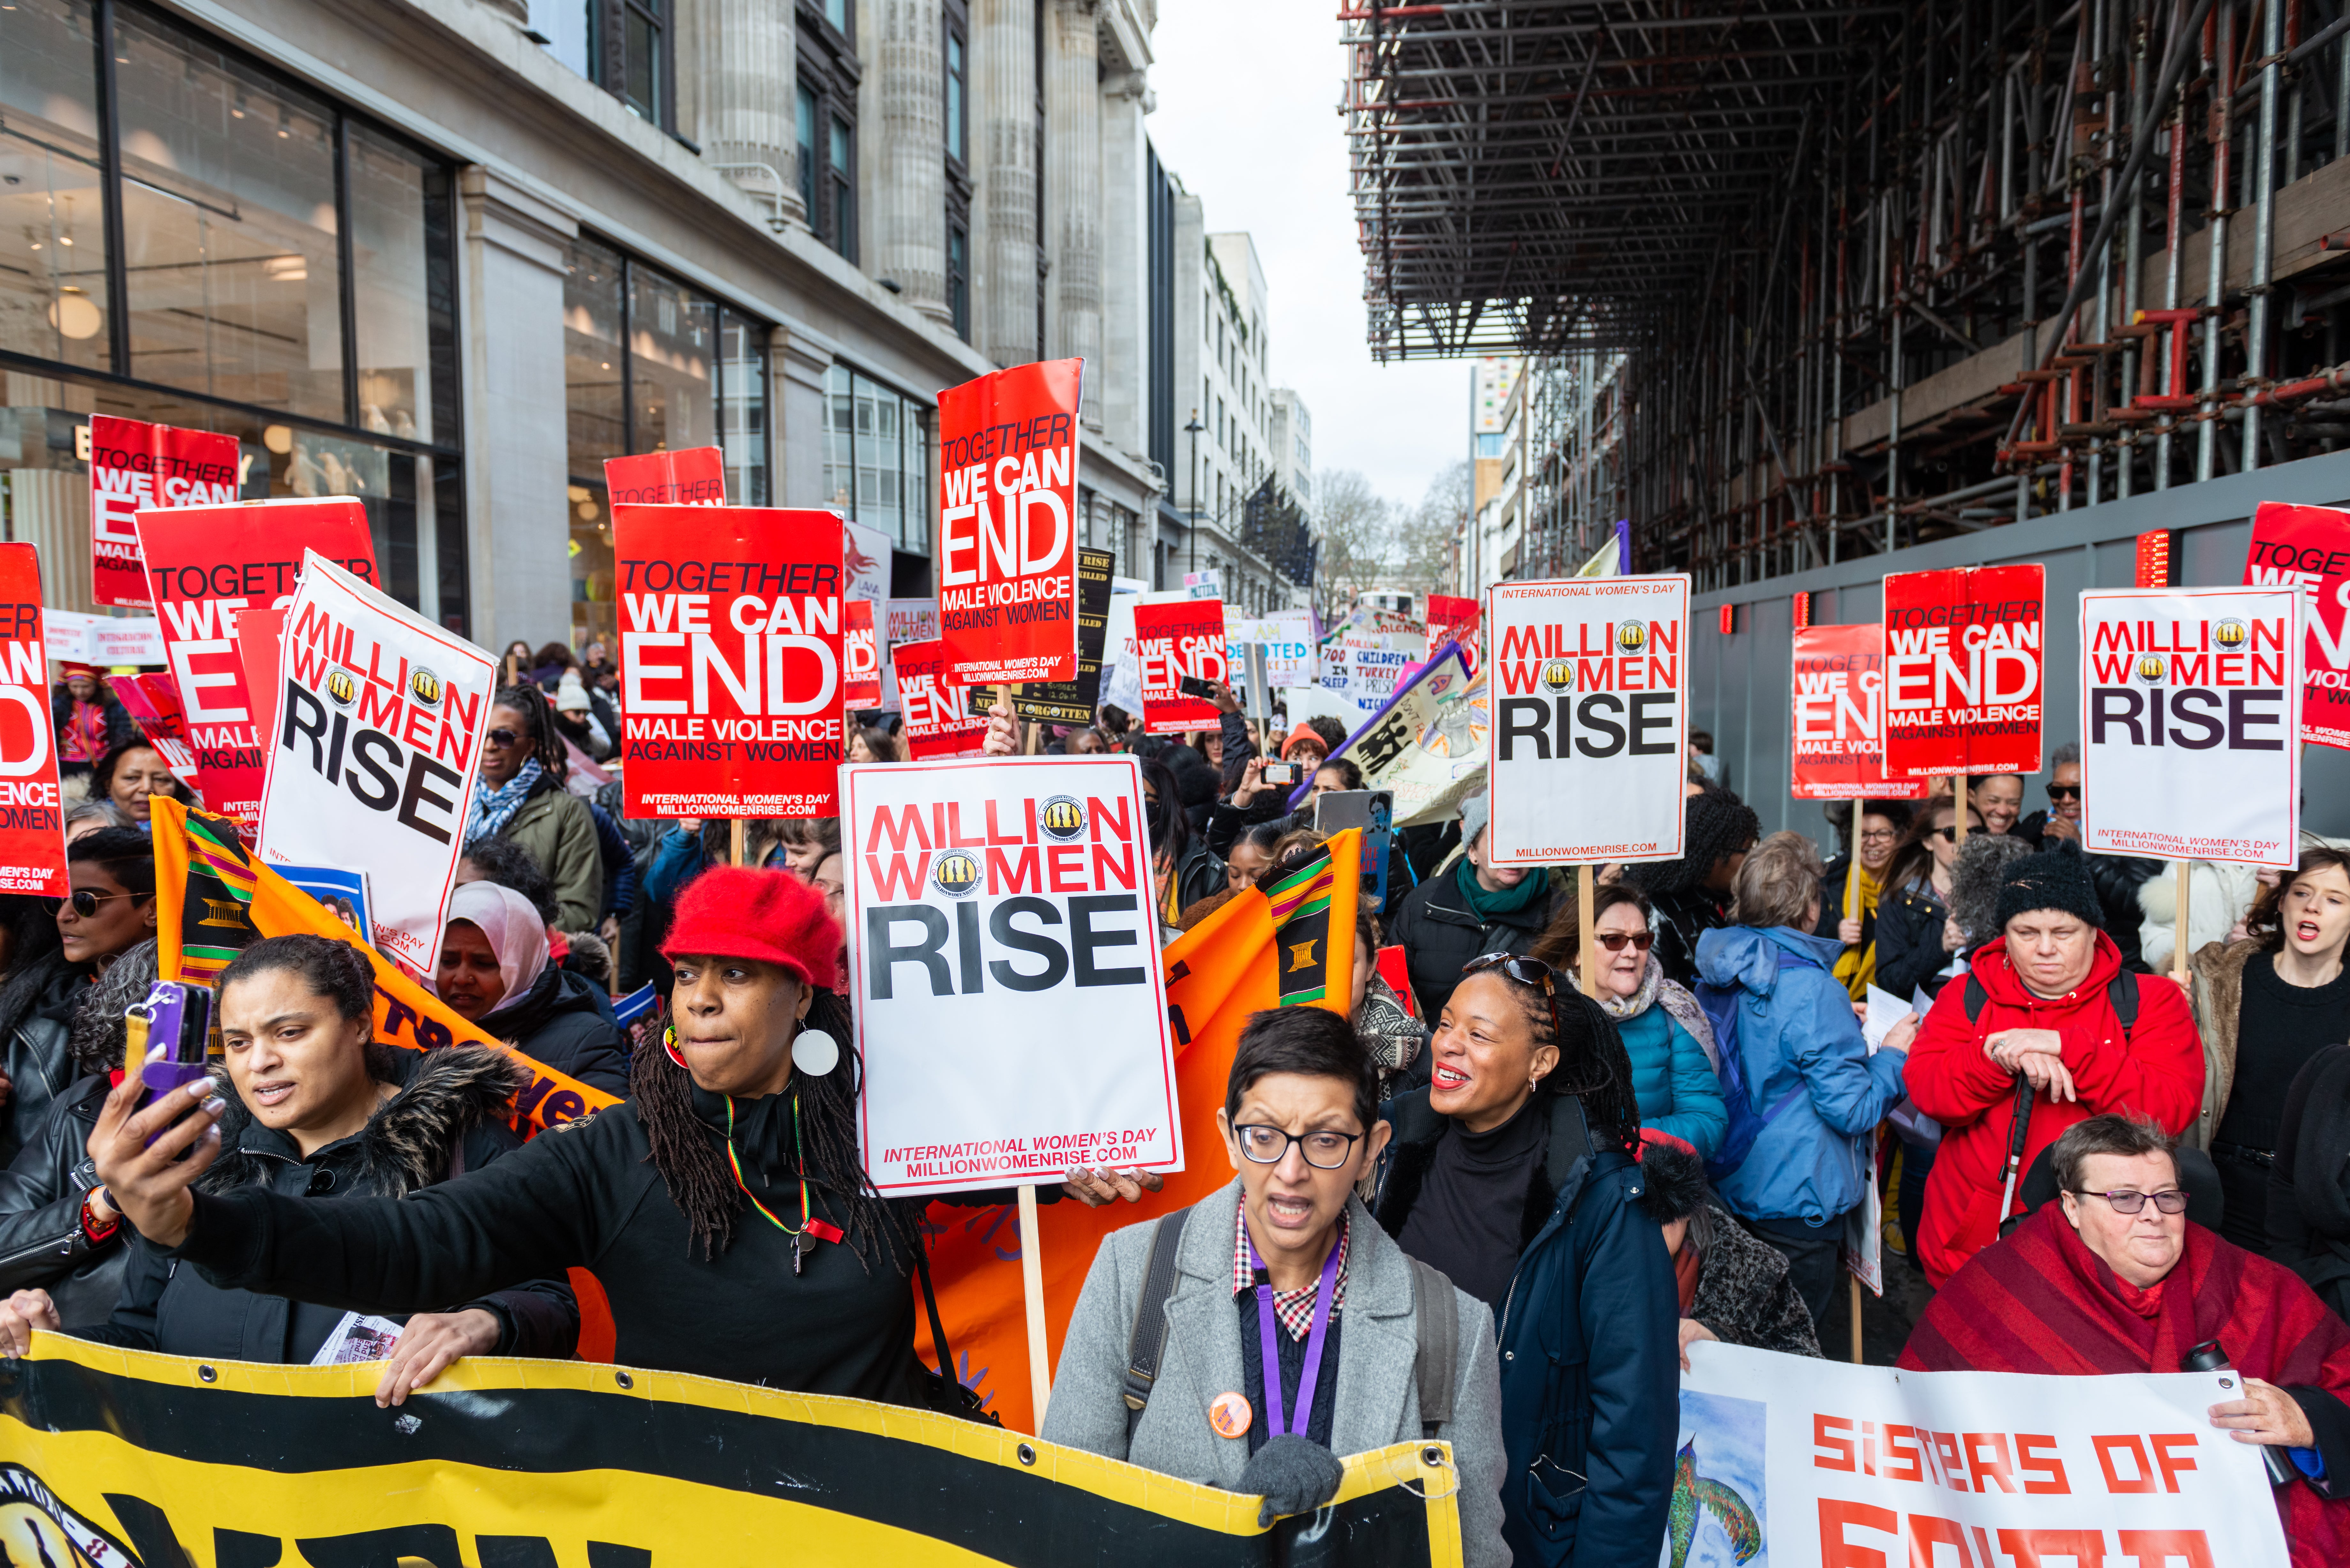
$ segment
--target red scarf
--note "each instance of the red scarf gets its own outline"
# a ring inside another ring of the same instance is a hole
[[[2143,1292],[2128,1284],[2084,1244],[2056,1201],[2043,1206],[2002,1242],[1984,1249],[1951,1277],[1929,1304],[1899,1357],[1899,1366],[1921,1371],[1975,1370],[2032,1374],[2096,1375],[2178,1371],[2182,1355],[2203,1340],[2218,1339],[2237,1370],[2281,1386],[2302,1385],[2350,1396],[2350,1331],[2291,1270],[2244,1251],[2189,1221],[2182,1258],[2165,1279]],[[2314,1568],[2350,1561],[2350,1501],[2327,1500],[2299,1480],[2276,1493],[2295,1568]]]

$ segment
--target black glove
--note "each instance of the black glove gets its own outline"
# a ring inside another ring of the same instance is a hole
[[[1330,1449],[1297,1435],[1273,1436],[1247,1462],[1235,1490],[1262,1496],[1259,1528],[1269,1527],[1277,1517],[1310,1512],[1336,1495],[1343,1479],[1343,1465]]]

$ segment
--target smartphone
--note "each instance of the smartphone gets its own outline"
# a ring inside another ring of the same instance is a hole
[[[1183,694],[1207,701],[1215,701],[1219,693],[1218,684],[1195,676],[1185,676],[1179,679],[1178,689]]]
[[[206,1071],[212,1032],[213,996],[208,988],[183,982],[158,980],[142,1001],[127,1011],[126,1062],[139,1061],[143,1085],[142,1105],[203,1076]],[[159,1044],[168,1047],[159,1060],[146,1061],[147,1054]]]
[[[1262,783],[1269,786],[1293,786],[1299,781],[1300,770],[1297,764],[1280,762],[1267,762],[1263,766],[1260,775]]]

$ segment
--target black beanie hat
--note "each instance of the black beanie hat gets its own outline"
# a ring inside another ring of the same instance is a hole
[[[2013,861],[2002,877],[1995,908],[1996,926],[2002,930],[2014,915],[2039,909],[2056,909],[2074,915],[2093,928],[2102,929],[2106,921],[2082,853],[2069,845],[2059,845]]]

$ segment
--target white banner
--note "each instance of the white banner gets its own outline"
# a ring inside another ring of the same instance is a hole
[[[1682,853],[1687,706],[1682,691],[1690,583],[1686,574],[1500,584],[1491,587],[1486,617],[1494,684],[1491,731],[1489,864],[1516,866],[1673,859]]]
[[[1056,1182],[1075,1166],[1182,1169],[1182,1151],[1139,763],[1123,756],[846,765],[842,770],[844,845],[850,852],[848,942],[858,1053],[864,1067],[859,1134],[864,1167],[879,1191],[893,1196]]]
[[[166,661],[159,619],[153,616],[113,617],[56,609],[45,610],[45,646],[50,660],[88,663],[106,669],[120,666],[162,666]]]
[[[2081,595],[2084,846],[2090,852],[2291,867],[2297,862],[2303,642],[2301,594],[2294,588],[2230,588],[2087,590]]]
[[[1245,647],[1252,643],[1266,648],[1266,686],[1275,689],[1309,684],[1318,678],[1318,663],[1310,610],[1301,608],[1254,617],[1228,605],[1226,609],[1228,639],[1233,646],[1231,663],[1236,671],[1246,669]]]
[[[1800,1357],[1702,1341],[1690,1346],[1690,1371],[1682,1375],[1675,1503],[1659,1568],[1992,1568],[2130,1563],[2130,1568],[2288,1568],[2284,1535],[2257,1450],[2210,1425],[2209,1407],[2241,1397],[2233,1372],[2085,1376],[1916,1372]]]
[[[286,619],[275,733],[270,739],[258,839],[259,853],[272,864],[322,865],[365,873],[374,892],[375,944],[388,956],[422,973],[432,971],[496,685],[496,659],[486,651],[432,624],[311,551]]]

